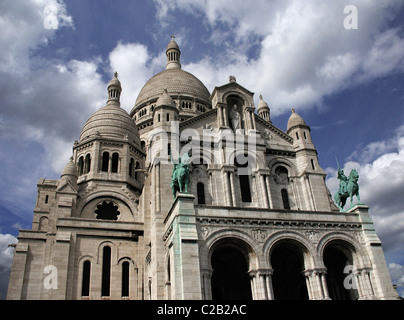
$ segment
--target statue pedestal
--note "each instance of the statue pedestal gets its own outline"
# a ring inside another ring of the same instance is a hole
[[[367,254],[370,260],[372,268],[375,272],[369,272],[369,278],[373,284],[371,293],[374,293],[364,299],[374,299],[374,296],[378,297],[381,299],[391,299],[395,300],[398,299],[398,294],[393,288],[391,281],[390,274],[385,260],[381,242],[378,236],[377,236],[373,222],[369,214],[369,207],[362,204],[358,204],[346,211],[348,213],[358,214],[359,219],[362,223],[363,237],[363,242],[365,245]]]
[[[191,194],[178,193],[164,221],[165,227],[165,233],[163,238],[170,257],[171,283],[171,298],[179,300],[188,300],[192,299],[201,300],[202,298],[199,261],[198,236],[196,226],[196,220],[193,202],[196,197]]]

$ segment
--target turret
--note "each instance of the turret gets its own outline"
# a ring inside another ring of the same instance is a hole
[[[301,116],[296,113],[294,108],[292,108],[292,113],[288,121],[287,128],[287,134],[291,136],[294,140],[294,144],[295,148],[302,149],[315,149],[311,139],[310,132],[310,128],[305,122]]]

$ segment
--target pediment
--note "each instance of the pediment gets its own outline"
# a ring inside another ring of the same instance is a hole
[[[256,130],[260,132],[261,137],[267,145],[284,145],[290,147],[293,145],[293,139],[287,134],[280,129],[275,126],[271,123],[263,119],[255,113]]]
[[[73,185],[70,181],[66,180],[60,180],[60,181],[56,190],[58,193],[62,193],[77,194],[78,191]]]

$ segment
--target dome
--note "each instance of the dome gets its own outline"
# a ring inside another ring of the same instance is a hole
[[[108,88],[112,86],[114,86],[120,88],[121,88],[121,83],[118,78],[118,73],[116,72],[115,71],[113,79],[110,80],[108,84]]]
[[[173,49],[175,49],[180,50],[179,46],[175,40],[173,39],[176,37],[172,36],[172,38],[168,45],[166,50]]]
[[[157,101],[156,103],[156,107],[161,106],[170,106],[176,108],[176,105],[174,101],[168,94],[165,88],[163,92],[163,93]]]
[[[83,127],[80,137],[80,141],[90,136],[102,136],[121,139],[128,138],[128,140],[140,146],[140,140],[137,128],[135,124],[127,112],[123,109],[116,105],[108,104],[92,114]]]
[[[76,166],[73,161],[73,157],[71,157],[70,160],[65,166],[61,174],[61,177],[66,176],[72,176],[77,178],[78,176],[78,171]]]
[[[292,109],[292,113],[288,121],[287,126],[287,131],[288,131],[292,128],[296,126],[301,125],[307,126],[307,125],[301,116],[297,114],[293,108]]]
[[[259,96],[260,100],[257,106],[257,110],[269,108],[268,104],[263,100],[263,96],[261,95]]]
[[[138,96],[135,104],[135,108],[141,105],[151,99],[155,99],[159,98],[163,89],[167,89],[168,94],[172,95],[183,95],[197,98],[203,100],[206,104],[210,104],[210,94],[208,90],[200,80],[190,73],[178,68],[179,69],[167,69],[152,77],[144,86],[141,90]]]
[[[132,117],[137,108],[141,107],[151,100],[157,100],[161,95],[164,89],[172,98],[179,96],[186,97],[192,99],[198,99],[203,103],[210,106],[210,94],[208,90],[200,80],[190,73],[181,69],[180,56],[180,50],[178,45],[173,38],[176,36],[171,36],[171,40],[168,45],[166,50],[167,62],[166,69],[149,79],[140,92],[136,100],[135,105],[131,112]]]

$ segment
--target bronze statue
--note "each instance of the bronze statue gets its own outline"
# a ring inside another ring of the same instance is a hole
[[[341,212],[344,212],[343,207],[345,206],[347,198],[350,197],[351,209],[353,206],[353,197],[355,194],[358,200],[358,204],[362,204],[360,200],[359,191],[359,185],[358,183],[359,175],[356,169],[352,169],[348,177],[345,175],[343,170],[338,166],[338,175],[337,177],[340,181],[339,190],[334,194],[334,199],[337,205]]]
[[[188,153],[184,153],[178,160],[178,163],[174,163],[173,174],[172,173],[171,183],[171,187],[174,199],[178,190],[181,193],[188,193],[188,188],[190,179],[189,168],[190,164],[189,161],[189,157]]]

